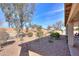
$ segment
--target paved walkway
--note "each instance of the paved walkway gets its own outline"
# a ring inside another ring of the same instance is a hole
[[[72,57],[73,56],[79,56],[79,48],[75,47],[73,47],[69,46],[70,52]]]
[[[20,52],[20,49],[22,48],[19,47],[17,42],[16,42],[12,44],[4,47],[3,47],[1,52],[0,50],[0,55],[3,56],[19,56]]]
[[[79,37],[74,37],[74,46],[73,47],[69,46],[70,52],[72,56],[79,56]]]

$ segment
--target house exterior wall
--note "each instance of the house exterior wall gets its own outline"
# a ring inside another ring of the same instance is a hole
[[[74,44],[74,38],[73,29],[73,25],[72,24],[68,24],[68,31],[67,29],[68,33],[68,44],[69,46],[73,46]]]

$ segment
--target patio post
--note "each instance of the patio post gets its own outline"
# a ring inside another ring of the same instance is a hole
[[[69,46],[73,46],[74,44],[74,38],[73,29],[73,25],[74,24],[68,23],[68,44]]]
[[[66,36],[68,36],[68,25],[66,25]]]

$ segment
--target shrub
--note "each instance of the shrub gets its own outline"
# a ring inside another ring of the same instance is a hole
[[[38,37],[42,37],[43,36],[43,32],[42,31],[38,31],[36,35]]]
[[[21,32],[19,33],[17,33],[16,37],[25,37],[27,35],[25,33]]]
[[[19,32],[21,33],[17,33],[16,37],[20,39],[20,41],[21,41],[25,40],[22,38],[26,36],[27,35],[23,32]]]
[[[32,31],[31,33],[30,31],[27,35],[30,37],[34,36],[33,35]]]
[[[50,36],[53,38],[54,37],[55,38],[59,38],[60,36],[61,35],[57,32],[51,32]]]

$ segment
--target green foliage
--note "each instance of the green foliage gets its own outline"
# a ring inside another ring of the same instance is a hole
[[[79,27],[75,29],[75,30],[79,31]]]
[[[32,37],[33,35],[32,31],[31,33],[30,31],[28,34],[29,37]]]
[[[9,25],[9,27],[15,28],[15,29],[18,35],[19,34],[21,33],[19,32],[23,32],[24,27],[30,26],[29,27],[31,26],[31,22],[34,12],[35,8],[35,4],[29,3],[31,4],[22,4],[14,3],[16,4],[10,3],[12,4],[0,4],[0,6],[3,12],[4,12],[5,18]],[[28,30],[27,28],[26,33]],[[27,24],[28,24],[28,25],[27,26]],[[21,36],[21,35],[20,34],[20,36]]]
[[[53,39],[53,37],[58,38],[60,37],[60,34],[57,32],[51,32],[50,35]]]

